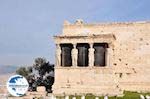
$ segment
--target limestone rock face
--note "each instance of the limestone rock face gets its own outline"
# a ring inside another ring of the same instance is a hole
[[[62,34],[54,37],[55,43],[60,45],[63,44],[72,44],[72,49],[75,48],[79,53],[78,44],[85,44],[85,43],[89,45],[87,55],[88,53],[88,66],[84,67],[79,67],[77,58],[73,63],[72,66],[62,67],[60,62],[55,65],[55,82],[53,86],[53,90],[54,94],[72,94],[70,95],[79,94],[84,94],[89,93],[105,95],[109,95],[122,94],[123,90],[134,91],[141,91],[146,92],[150,91],[150,22],[135,22],[127,23],[129,22],[119,23],[113,23],[93,24],[89,24],[85,23],[81,20],[77,20],[74,24],[68,23],[70,24],[64,24],[64,27],[62,31]],[[106,43],[109,46],[105,48],[105,66],[94,66],[95,58],[91,54],[93,53],[95,56],[95,50],[94,46],[97,44],[102,44]],[[73,53],[70,57],[77,55],[80,57],[77,52],[75,55]],[[66,56],[62,57],[61,55],[61,62]],[[70,58],[71,62],[73,60]],[[76,65],[77,62],[77,66],[73,65],[74,64]]]

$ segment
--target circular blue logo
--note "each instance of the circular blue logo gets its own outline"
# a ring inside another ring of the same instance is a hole
[[[25,77],[24,77],[20,75],[13,75],[15,76],[11,76],[7,82],[7,89],[10,94],[14,96],[23,96],[26,92],[27,91],[29,86],[28,82]]]

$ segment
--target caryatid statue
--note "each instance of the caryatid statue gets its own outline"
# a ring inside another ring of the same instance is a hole
[[[73,45],[72,54],[72,64],[73,66],[77,66],[77,62],[78,50],[76,48],[76,44]]]
[[[89,59],[89,66],[94,66],[94,51],[95,51],[93,47],[93,44],[90,44],[89,53],[89,57],[88,55]]]
[[[61,48],[59,44],[56,44],[56,66],[60,66],[61,64]]]

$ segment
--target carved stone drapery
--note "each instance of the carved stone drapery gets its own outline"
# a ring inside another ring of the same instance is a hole
[[[61,66],[61,48],[59,44],[56,44],[56,66]]]
[[[89,57],[88,55],[89,59],[89,66],[94,66],[94,51],[95,51],[93,47],[93,43],[90,44],[89,53]]]
[[[112,65],[111,62],[111,57],[113,52],[111,48],[107,48],[106,53],[106,64],[107,66],[111,66]]]
[[[77,66],[77,63],[78,51],[76,48],[76,44],[73,44],[72,55],[72,66]]]

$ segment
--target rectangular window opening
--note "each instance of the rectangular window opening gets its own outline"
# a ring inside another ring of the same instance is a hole
[[[71,44],[63,44],[59,45],[61,46],[61,52],[62,50],[61,55],[61,66],[65,67],[69,67],[72,66],[72,62],[71,51],[73,49],[73,45]]]
[[[90,44],[83,43],[79,43],[78,45],[77,43],[78,54],[78,58],[77,63],[79,67],[87,67],[88,65],[88,60],[89,62],[88,57],[89,51],[88,53],[89,45]]]
[[[108,46],[108,44],[106,43],[94,43],[94,50],[95,48],[94,57],[94,66],[101,67],[107,66],[106,65],[106,54],[108,53],[106,53]]]

